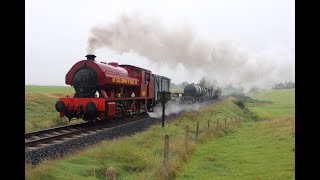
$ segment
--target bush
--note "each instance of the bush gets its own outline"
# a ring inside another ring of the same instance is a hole
[[[234,102],[236,105],[242,109],[245,109],[245,107],[246,109],[245,104],[243,100],[238,100]]]

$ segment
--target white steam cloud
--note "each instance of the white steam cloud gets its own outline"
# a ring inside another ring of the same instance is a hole
[[[209,103],[202,103],[186,104],[182,104],[178,102],[169,102],[165,107],[165,115],[177,114],[181,112],[187,112],[196,111],[200,108],[205,106]],[[154,112],[150,112],[148,113],[151,117],[160,118],[162,117],[162,106],[157,106],[154,108]]]
[[[142,18],[136,15],[131,16],[122,16],[115,22],[103,27],[95,27],[90,30],[92,34],[88,41],[88,53],[93,53],[100,48],[108,48],[117,52],[122,53],[134,52],[141,56],[145,57],[149,60],[156,63],[166,63],[167,65],[175,67],[180,64],[191,73],[199,70],[207,79],[216,80],[222,86],[227,84],[231,84],[237,87],[241,86],[247,90],[253,87],[267,88],[272,86],[276,82],[294,80],[294,56],[289,52],[279,48],[253,54],[249,54],[239,47],[231,43],[223,42],[210,42],[196,38],[193,32],[188,28],[181,30],[170,30],[161,25],[158,20],[149,18]]]

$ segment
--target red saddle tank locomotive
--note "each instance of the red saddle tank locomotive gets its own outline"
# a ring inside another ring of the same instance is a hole
[[[153,109],[159,102],[159,92],[169,92],[170,86],[170,79],[166,77],[153,74],[150,70],[130,65],[120,65],[115,62],[108,63],[95,61],[95,55],[90,54],[86,56],[88,60],[82,60],[73,65],[66,75],[65,83],[70,85],[75,89],[75,93],[73,97],[60,98],[55,107],[58,112],[60,112],[60,117],[66,116],[70,120],[73,118],[81,118],[86,121],[103,120],[109,120],[148,111],[153,111]]]

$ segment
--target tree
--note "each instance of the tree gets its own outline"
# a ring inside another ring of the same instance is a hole
[[[189,83],[185,81],[186,82],[182,82],[180,85],[181,88],[183,88],[189,84]]]
[[[295,88],[295,83],[291,81],[286,81],[283,83],[284,82],[276,83],[274,84],[272,88],[275,89],[288,89]]]
[[[202,77],[202,78],[199,83],[200,86],[202,87],[206,87],[206,83],[207,85],[205,77]]]
[[[203,87],[209,88],[212,87],[212,88],[217,86],[217,81],[215,80],[209,80],[204,77],[202,77],[199,83],[200,86]]]

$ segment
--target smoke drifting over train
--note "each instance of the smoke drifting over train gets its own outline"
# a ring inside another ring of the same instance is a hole
[[[294,80],[294,56],[287,52],[276,49],[264,52],[260,52],[253,54],[249,54],[239,47],[231,43],[223,42],[219,42],[215,43],[202,40],[196,37],[190,28],[175,30],[169,30],[156,19],[148,18],[142,18],[139,16],[134,15],[132,16],[122,16],[115,22],[103,27],[95,27],[91,29],[91,36],[88,41],[88,53],[93,53],[100,48],[108,48],[121,54],[126,53],[133,52],[146,58],[153,62],[160,63],[165,63],[170,66],[175,66],[182,64],[186,70],[192,74],[195,70],[200,70],[203,74],[199,76],[199,81],[202,75],[218,81],[219,85],[223,86],[230,83],[236,87],[241,86],[247,90],[253,87],[262,87],[260,88],[270,87],[275,83],[281,81]],[[194,72],[192,76],[197,76]]]

